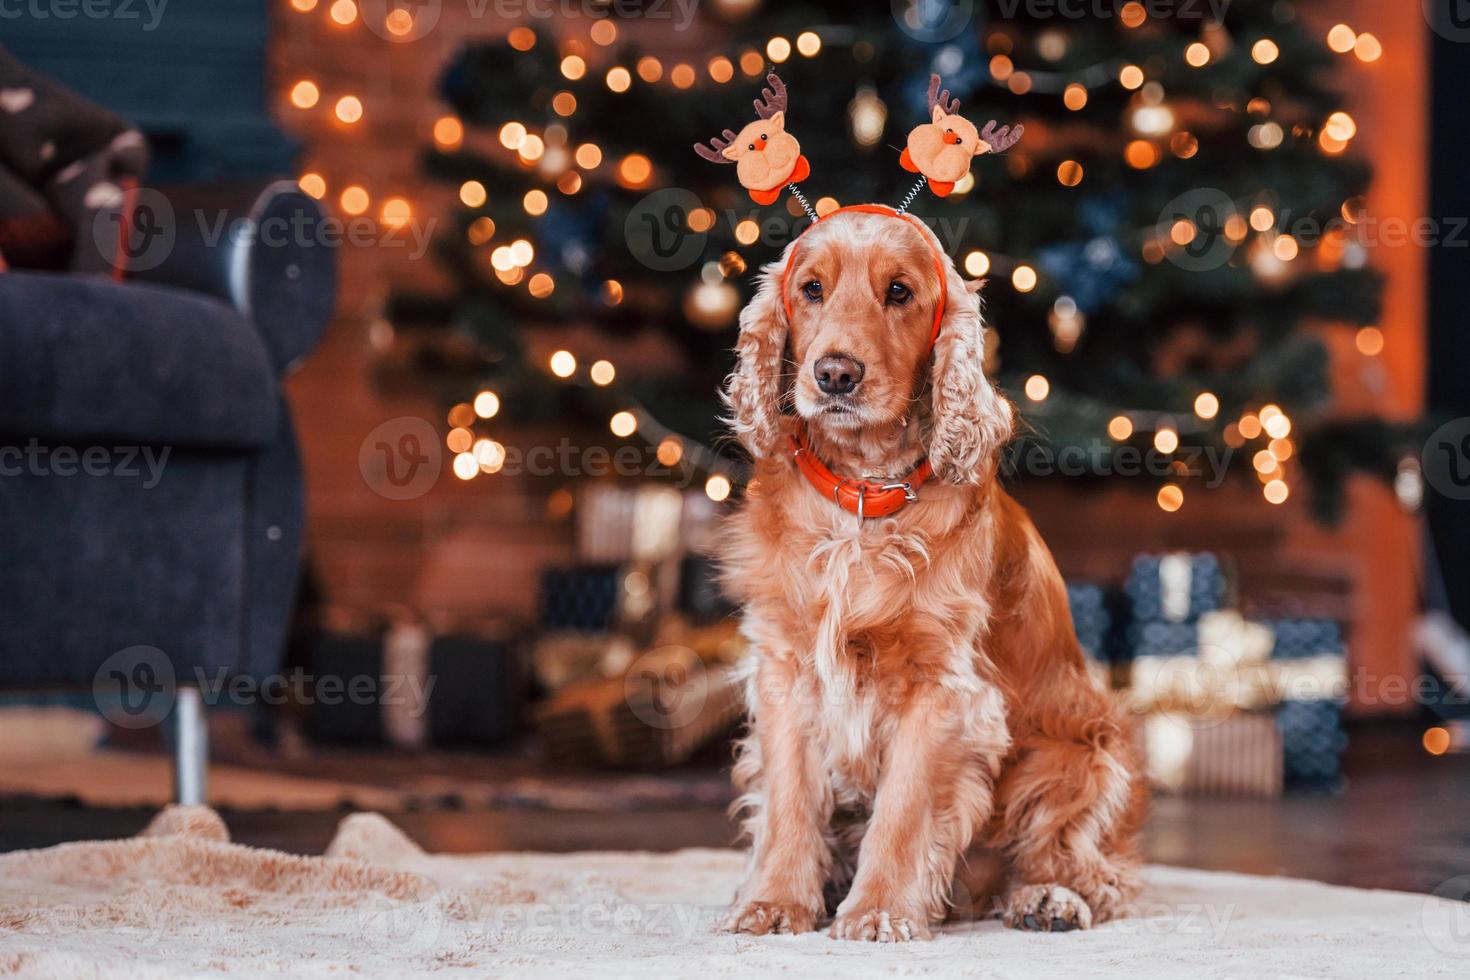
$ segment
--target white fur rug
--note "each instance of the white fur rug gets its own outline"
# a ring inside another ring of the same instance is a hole
[[[508,854],[457,857],[427,855],[379,815],[349,816],[325,857],[306,858],[230,844],[222,821],[206,808],[169,808],[137,839],[72,844],[0,856],[0,974],[60,978],[122,977],[167,978],[213,974],[358,978],[461,975],[508,977],[643,977],[944,975],[1029,978],[1056,975],[1237,977],[1464,976],[1470,945],[1470,905],[1417,895],[1339,888],[1301,881],[1153,867],[1136,915],[1084,933],[1025,934],[990,923],[945,928],[933,942],[878,946],[835,942],[820,934],[756,938],[720,934],[713,928],[736,886],[744,859],[734,851],[694,850],[672,854],[598,853],[567,855]]]

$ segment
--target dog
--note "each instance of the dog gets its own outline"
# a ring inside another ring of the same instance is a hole
[[[754,460],[745,502],[731,518],[720,556],[726,587],[743,608],[741,630],[752,649],[747,732],[737,745],[734,775],[751,864],[723,926],[740,934],[812,931],[830,915],[833,938],[879,942],[927,938],[944,919],[998,915],[1012,928],[1049,931],[1087,928],[1118,914],[1137,890],[1136,836],[1147,800],[1128,718],[1089,673],[1073,631],[1064,581],[1030,518],[998,483],[999,458],[1014,429],[1014,410],[984,374],[980,283],[965,283],[926,225],[874,206],[827,214],[764,269],[754,297],[740,315],[736,365],[722,390],[730,427]],[[888,516],[851,512],[856,480],[903,498]],[[825,492],[808,472],[815,465],[847,487]]]

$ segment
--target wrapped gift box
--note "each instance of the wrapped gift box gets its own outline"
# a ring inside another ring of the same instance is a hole
[[[1134,621],[1127,630],[1129,651],[1133,659],[1184,656],[1195,656],[1199,647],[1198,626],[1196,622]]]
[[[522,647],[496,630],[459,629],[436,635],[422,622],[404,619],[387,628],[344,632],[323,629],[309,637],[307,676],[320,685],[331,681],[331,690],[308,690],[309,731],[314,740],[339,743],[384,744],[415,750],[431,746],[493,745],[519,732],[527,696],[527,671]]]
[[[1228,797],[1278,797],[1283,792],[1283,741],[1271,713],[1241,712],[1217,721],[1178,713],[1159,713],[1145,719],[1144,734],[1149,777],[1158,788],[1193,795]]]
[[[617,600],[618,568],[611,565],[594,565],[567,569],[548,569],[543,574],[540,599],[540,619],[542,627],[549,630],[578,630],[592,632],[608,631],[613,625],[617,615]]]
[[[1213,554],[1172,553],[1164,555],[1139,555],[1134,560],[1125,587],[1135,621],[1183,623],[1192,622],[1205,613],[1226,608],[1230,590],[1226,572],[1220,560]]]
[[[424,727],[430,742],[436,746],[486,746],[502,743],[517,734],[524,725],[522,715],[528,699],[528,672],[524,650],[512,641],[468,633],[456,633],[434,637],[428,650],[428,672],[434,680]]]
[[[666,654],[644,654],[623,677],[588,679],[568,686],[534,709],[534,720],[551,764],[564,767],[662,768],[685,762],[704,745],[732,731],[743,711],[738,668],[722,664],[707,665],[682,648]]]
[[[1293,786],[1330,788],[1341,779],[1341,757],[1347,745],[1347,737],[1341,726],[1342,706],[1340,701],[1323,699],[1311,701],[1288,700],[1278,706],[1274,718],[1283,744],[1285,780]]]
[[[1345,650],[1340,624],[1334,620],[1319,618],[1278,618],[1261,620],[1262,624],[1274,631],[1275,641],[1272,656],[1277,659],[1302,659],[1326,655],[1343,655]]]
[[[1328,785],[1340,775],[1339,759],[1345,743],[1340,721],[1347,681],[1346,659],[1338,653],[1305,653],[1333,634],[1320,621],[1290,637],[1288,658],[1272,656],[1280,646],[1276,632],[1266,624],[1249,622],[1233,611],[1213,611],[1191,624],[1154,624],[1153,645],[1142,645],[1130,666],[1129,703],[1144,719],[1150,773],[1164,787],[1186,792],[1273,795],[1284,785]],[[1155,649],[1189,652],[1159,653]]]

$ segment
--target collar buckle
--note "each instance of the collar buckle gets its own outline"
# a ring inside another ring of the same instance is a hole
[[[918,500],[917,493],[909,481],[885,484],[878,488],[882,491],[887,491],[897,489],[903,489],[906,502],[913,502]]]

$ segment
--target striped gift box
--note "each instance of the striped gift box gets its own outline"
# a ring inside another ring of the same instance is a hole
[[[1283,793],[1283,744],[1274,716],[1266,712],[1235,712],[1220,721],[1174,713],[1148,715],[1143,728],[1149,777],[1159,788],[1184,794],[1202,796],[1275,798]]]

